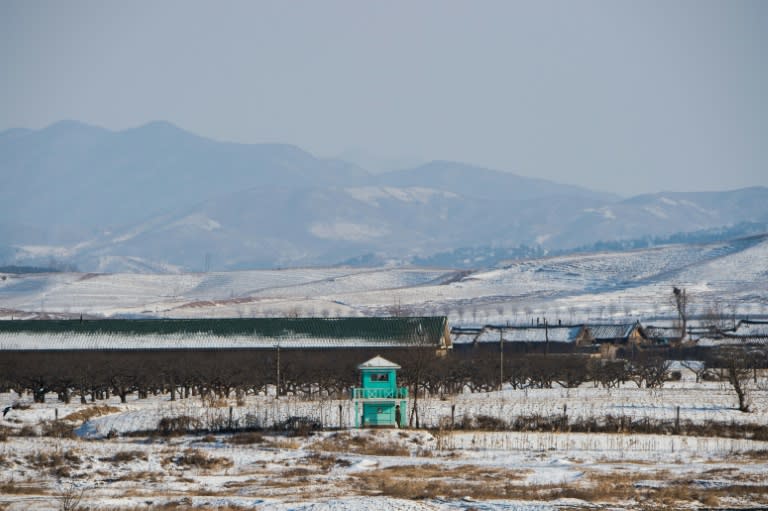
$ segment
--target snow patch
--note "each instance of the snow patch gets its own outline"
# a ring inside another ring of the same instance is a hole
[[[691,201],[685,200],[681,200],[680,203],[681,204],[696,210],[701,213],[706,214],[710,216],[717,216],[717,212],[710,211],[703,208],[697,204]]]
[[[180,227],[192,227],[207,231],[213,231],[222,228],[221,224],[203,214],[195,213],[179,220],[169,225],[166,229],[170,229]]]
[[[661,197],[660,199],[659,197],[659,202],[660,202],[667,205],[674,206],[678,206],[679,204],[678,202],[669,198],[665,197]]]
[[[606,219],[610,220],[617,219],[615,214],[610,208],[605,207],[601,208],[588,208],[583,210],[584,212],[589,213],[595,213],[602,216]]]
[[[68,257],[72,255],[73,249],[61,246],[39,245],[24,245],[16,247],[22,251],[23,251],[23,256],[28,257]]]
[[[419,187],[398,188],[396,187],[377,187],[369,186],[367,187],[360,187],[346,188],[345,190],[352,198],[376,207],[380,207],[379,200],[397,200],[402,202],[426,204],[435,196],[446,198],[455,198],[459,196],[454,193],[429,188]]]
[[[390,233],[386,227],[377,227],[369,225],[343,221],[337,221],[332,223],[315,223],[311,225],[309,231],[318,238],[345,241],[364,241],[384,236]]]
[[[667,219],[669,217],[668,216],[661,208],[653,206],[647,206],[642,209],[649,213],[659,218],[663,219]]]

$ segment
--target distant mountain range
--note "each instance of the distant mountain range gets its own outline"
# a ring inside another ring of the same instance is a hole
[[[559,250],[607,241],[627,240],[750,223],[768,223],[768,188],[757,187],[725,192],[651,194],[627,199],[578,187],[453,162],[435,161],[410,169],[374,174],[343,160],[318,158],[294,146],[277,144],[234,144],[202,138],[164,122],[155,122],[133,129],[115,132],[66,120],[37,131],[17,129],[0,132],[0,264],[74,264],[84,271],[135,271],[216,270],[334,264],[354,259],[378,262],[429,261],[432,256],[462,247],[489,246],[508,249],[523,245],[539,250]]]

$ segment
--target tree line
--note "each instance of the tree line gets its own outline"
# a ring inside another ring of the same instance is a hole
[[[597,386],[614,387],[627,382],[650,388],[661,387],[671,377],[669,353],[656,351],[631,351],[622,359],[606,360],[579,353],[504,353],[491,348],[442,353],[426,344],[393,349],[247,350],[5,351],[0,361],[0,391],[31,395],[35,402],[44,402],[48,393],[56,393],[63,403],[78,398],[83,404],[118,396],[124,403],[131,394],[140,398],[163,394],[173,400],[194,397],[205,399],[222,399],[253,394],[315,398],[346,398],[350,388],[360,385],[357,365],[379,354],[403,366],[398,375],[399,385],[408,387],[410,396],[416,400],[420,395],[443,396],[465,391],[482,392],[505,388],[521,389],[526,388],[575,387],[591,381]],[[705,355],[705,365],[694,368],[698,376],[706,377],[706,371],[737,386],[746,378],[756,375],[757,369],[768,366],[768,351],[732,348],[708,351]]]

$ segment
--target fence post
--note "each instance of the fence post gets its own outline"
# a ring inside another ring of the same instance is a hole
[[[680,406],[676,406],[675,430],[675,434],[679,434],[680,432]]]

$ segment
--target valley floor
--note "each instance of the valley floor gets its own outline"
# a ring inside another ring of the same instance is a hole
[[[768,439],[752,433],[724,437],[687,435],[591,432],[451,430],[447,425],[453,405],[455,423],[485,416],[507,421],[536,412],[545,417],[560,413],[566,404],[570,422],[614,414],[633,420],[667,420],[680,411],[684,423],[701,425],[718,423],[734,434],[741,424],[758,428],[768,424],[768,391],[761,380],[750,390],[754,413],[738,413],[727,387],[719,382],[696,383],[687,378],[658,389],[637,389],[634,384],[608,390],[586,385],[576,389],[527,389],[420,400],[420,413],[429,430],[404,429],[350,430],[350,402],[249,396],[243,400],[207,402],[194,398],[171,402],[166,395],[139,400],[132,396],[124,405],[114,398],[95,404],[62,404],[51,395],[45,404],[31,404],[26,396],[0,393],[0,405],[19,403],[0,423],[0,509],[17,510],[77,509],[76,504],[93,509],[183,509],[187,508],[281,510],[458,510],[635,509],[768,506]],[[233,421],[235,426],[266,424],[293,415],[311,416],[336,429],[301,435],[252,431],[233,433],[163,436],[155,431],[160,417],[188,417],[204,427]]]

